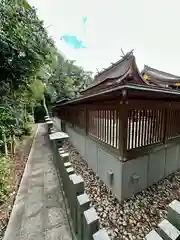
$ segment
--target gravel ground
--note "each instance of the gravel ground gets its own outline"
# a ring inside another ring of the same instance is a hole
[[[112,193],[98,177],[94,173],[92,169],[88,168],[87,164],[84,160],[70,144],[68,148],[70,152],[71,158],[70,160],[74,166],[77,173],[81,175],[84,179],[85,183],[85,188],[86,192],[89,196],[93,206],[94,206],[100,218],[100,226],[106,229],[111,239],[122,239],[133,240],[143,239],[151,230],[156,228],[158,223],[163,219],[166,218],[168,205],[171,201],[175,199],[180,200],[180,171],[178,171],[174,174],[165,179],[158,182],[158,183],[125,201],[120,204],[116,198]]]

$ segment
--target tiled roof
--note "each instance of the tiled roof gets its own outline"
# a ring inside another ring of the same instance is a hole
[[[142,73],[143,77],[145,75],[151,79],[167,82],[169,82],[169,81],[173,83],[180,82],[180,77],[172,74],[161,71],[150,67],[146,65],[145,65],[143,70]]]

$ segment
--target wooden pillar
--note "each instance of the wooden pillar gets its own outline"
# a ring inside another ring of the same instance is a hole
[[[165,109],[164,118],[164,122],[163,120],[164,124],[163,135],[163,140],[164,144],[166,144],[168,136],[169,130],[169,113],[171,105],[171,103],[168,103],[168,105]]]
[[[119,110],[119,156],[121,157],[119,157],[121,161],[126,161],[127,159],[127,135],[128,117],[128,110],[127,105],[128,103],[127,98],[127,94],[126,90],[123,90],[122,93],[122,100],[120,101]]]
[[[85,129],[86,135],[88,135],[89,125],[89,115],[87,107],[85,109]]]

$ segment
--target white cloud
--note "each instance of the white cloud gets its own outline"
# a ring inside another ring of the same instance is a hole
[[[44,20],[46,26],[51,25],[48,29],[49,32],[55,40],[58,47],[62,51],[70,58],[75,59],[77,63],[90,70],[100,69],[109,65],[110,63],[119,59],[121,55],[121,47],[125,52],[134,48],[140,70],[144,64],[180,75],[179,63],[180,49],[180,32],[179,27],[180,17],[179,10],[180,4],[178,0],[171,1],[153,0],[127,0],[123,1],[117,0],[106,1],[98,0],[99,1],[91,0],[56,0],[52,1],[44,0],[29,0],[30,4],[37,6],[39,17]],[[62,33],[67,33],[76,34],[86,41],[87,49],[75,50],[71,49],[59,39]],[[87,14],[88,18],[85,36],[82,27],[81,22],[82,16]]]

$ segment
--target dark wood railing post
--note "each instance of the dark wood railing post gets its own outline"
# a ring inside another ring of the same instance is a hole
[[[169,114],[170,108],[170,104],[169,102],[166,108],[165,107],[164,120],[164,124],[163,139],[163,143],[166,144],[168,137],[169,122]]]
[[[128,113],[126,104],[120,103],[119,116],[119,146],[120,160],[125,161],[127,158],[127,128],[128,116],[127,112]]]
[[[119,148],[120,160],[122,161],[126,161],[127,159],[127,135],[128,117],[128,111],[127,105],[128,103],[127,98],[127,94],[126,90],[123,94],[123,97],[121,102],[120,100],[119,113]]]
[[[88,113],[89,115],[88,110],[86,106],[85,111],[85,129],[86,135],[88,135],[89,125],[89,117]]]

